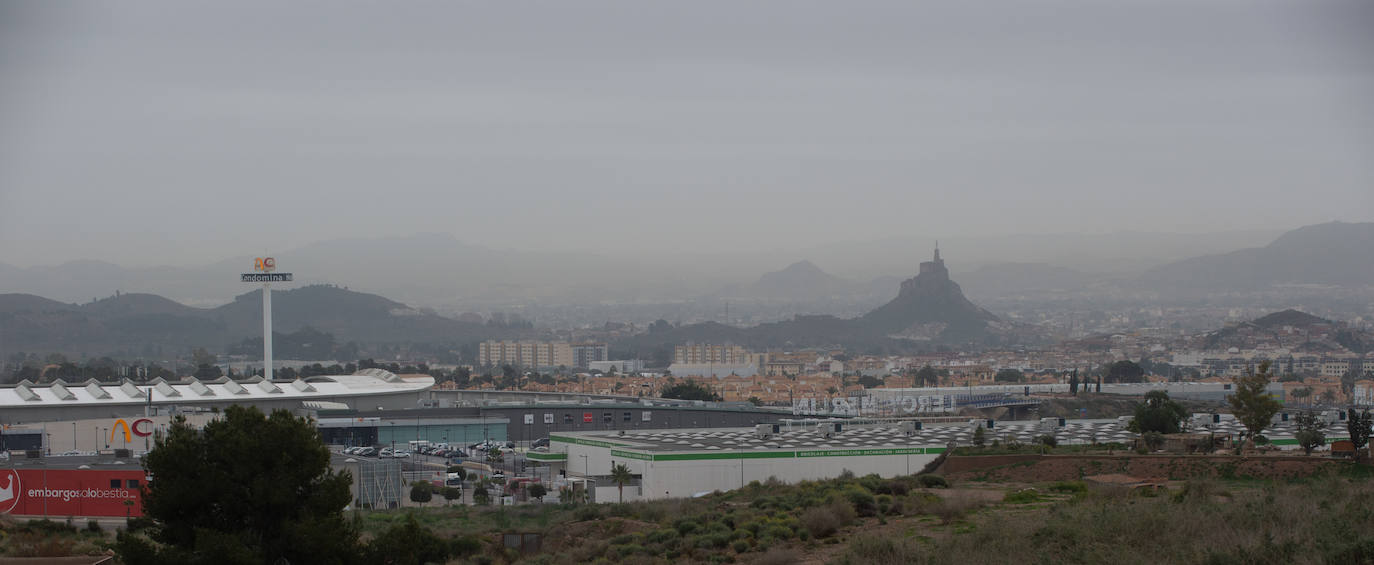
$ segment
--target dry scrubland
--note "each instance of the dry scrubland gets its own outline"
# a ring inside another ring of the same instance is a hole
[[[419,513],[419,520],[445,537],[465,537],[469,553],[452,563],[825,563],[848,564],[953,563],[1362,563],[1374,561],[1374,486],[1366,467],[1293,481],[1230,480],[1209,478],[1175,482],[1168,491],[1154,495],[1072,481],[1026,485],[970,481],[947,488],[926,488],[939,479],[911,477],[887,480],[872,476],[788,485],[764,483],[699,499],[589,506],[528,506],[511,509],[431,508]],[[500,550],[493,533],[504,531],[543,532],[543,552],[525,557]],[[397,514],[373,513],[364,518],[365,529],[375,533],[397,518]]]
[[[693,563],[833,564],[966,563],[1374,563],[1374,481],[1364,466],[1302,479],[1273,481],[1207,478],[1173,482],[1167,492],[1152,494],[1076,481],[1031,484],[961,481],[944,488],[940,477],[926,476],[886,480],[871,476],[796,484],[755,483],[742,490],[694,499],[603,505],[530,505],[504,509],[438,505],[410,512],[367,512],[357,517],[368,538],[412,517],[445,539],[457,564]],[[89,531],[82,523],[0,521],[0,555],[10,557],[102,552],[109,544],[108,532]],[[542,552],[524,557],[500,547],[499,532],[538,532],[544,535]]]

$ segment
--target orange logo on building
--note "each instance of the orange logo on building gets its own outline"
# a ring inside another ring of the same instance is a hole
[[[110,442],[114,442],[116,432],[122,428],[124,438],[126,444],[132,442],[132,436],[143,437],[147,437],[151,435],[153,431],[145,431],[144,425],[151,425],[154,423],[149,419],[144,418],[133,421],[132,426],[122,419],[118,419],[112,427],[110,431]]]
[[[255,264],[254,271],[269,272],[275,270],[275,259],[271,257],[259,257],[255,259]]]

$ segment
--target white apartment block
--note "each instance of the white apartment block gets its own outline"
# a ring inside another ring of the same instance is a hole
[[[546,367],[575,366],[573,351],[569,343],[560,341],[547,342],[543,341],[501,341],[489,340],[479,344],[478,360],[480,366],[491,366],[508,365],[533,368]]]

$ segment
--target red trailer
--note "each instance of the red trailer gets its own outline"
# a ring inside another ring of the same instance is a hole
[[[18,469],[0,468],[0,514],[38,516],[109,517],[142,516],[140,488],[146,481],[146,474],[140,469],[124,470],[90,469]]]

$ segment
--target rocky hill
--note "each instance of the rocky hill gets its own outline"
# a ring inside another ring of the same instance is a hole
[[[853,293],[857,287],[852,282],[828,273],[809,261],[803,260],[792,264],[778,271],[766,273],[753,283],[736,289],[728,289],[722,293],[727,296],[763,300],[806,301]]]
[[[898,297],[860,318],[857,323],[872,332],[914,339],[947,342],[961,342],[980,339],[987,334],[989,322],[999,321],[996,316],[970,302],[964,295],[958,284],[951,280],[937,248],[933,261],[921,263],[918,275],[901,283]]]
[[[1293,309],[1288,309],[1202,335],[1201,345],[1208,349],[1236,347],[1242,349],[1248,349],[1263,345],[1300,352],[1330,353],[1345,350],[1356,353],[1374,352],[1374,335],[1351,327],[1342,322],[1329,320]]]
[[[840,346],[860,351],[905,351],[931,348],[943,344],[980,345],[1002,340],[1015,333],[1014,329],[991,313],[975,305],[964,296],[958,284],[952,280],[937,250],[933,261],[922,263],[918,275],[901,283],[897,296],[887,303],[859,318],[847,319],[830,316],[796,316],[792,320],[763,324],[748,328],[739,328],[713,323],[693,324],[635,336],[617,343],[617,352],[648,358],[660,355],[670,344],[692,342],[731,343],[757,349],[778,348]]]

